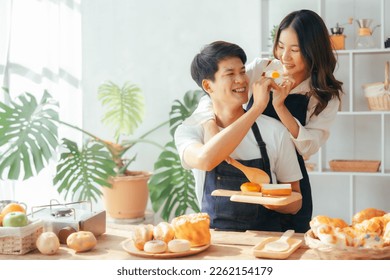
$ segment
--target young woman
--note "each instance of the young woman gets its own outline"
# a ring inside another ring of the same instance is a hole
[[[263,114],[273,117],[281,121],[288,130],[291,138],[296,148],[303,178],[300,182],[301,191],[303,198],[302,208],[296,215],[283,215],[284,229],[293,229],[298,232],[306,232],[309,228],[309,224],[312,214],[312,204],[311,187],[304,160],[316,153],[329,137],[329,131],[339,109],[342,91],[342,83],[335,78],[333,73],[337,62],[331,47],[331,44],[326,26],[321,17],[311,10],[299,10],[288,14],[281,22],[276,33],[273,51],[274,56],[277,60],[272,61],[258,58],[245,67],[251,84],[260,79],[260,83],[270,80],[265,73],[269,68],[276,69],[281,66],[283,70],[283,82],[278,85],[273,81],[270,88],[270,101]],[[192,121],[202,123],[209,131],[208,137],[217,131],[213,126],[213,114],[209,99],[204,96],[195,112]],[[250,109],[251,99],[246,107]]]

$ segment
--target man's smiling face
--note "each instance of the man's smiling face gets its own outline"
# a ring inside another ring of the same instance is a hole
[[[218,71],[214,74],[215,81],[209,81],[209,84],[211,92],[210,92],[213,97],[213,100],[223,102],[223,103],[237,106],[237,104],[241,106],[248,102],[249,80],[247,74],[246,76],[245,66],[239,57],[231,57],[220,61],[218,64]]]

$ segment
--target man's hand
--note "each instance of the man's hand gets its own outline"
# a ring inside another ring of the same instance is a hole
[[[253,107],[254,107],[262,113],[266,107],[269,101],[270,95],[269,95],[271,88],[273,88],[277,87],[277,85],[274,81],[273,79],[262,76],[252,85],[253,99],[254,100]]]

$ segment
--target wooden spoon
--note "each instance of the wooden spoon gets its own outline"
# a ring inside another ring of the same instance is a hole
[[[289,249],[290,247],[288,240],[293,235],[295,231],[293,230],[287,230],[278,240],[265,244],[264,248],[269,251],[276,251],[280,252],[281,251],[285,251]]]
[[[266,172],[258,168],[250,167],[248,167],[235,160],[234,159],[230,157],[226,159],[226,162],[241,170],[243,172],[250,182],[257,183],[257,184],[268,183],[270,182],[270,178]]]

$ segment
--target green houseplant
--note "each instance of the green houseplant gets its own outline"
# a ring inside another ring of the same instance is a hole
[[[191,115],[196,108],[200,98],[204,92],[200,90],[195,90],[191,91],[187,91],[184,96],[183,101],[178,100],[174,100],[169,116],[169,120],[171,139],[165,146],[154,166],[154,172],[149,183],[149,189],[153,210],[156,212],[161,211],[161,217],[168,222],[172,217],[185,214],[189,210],[196,212],[200,211],[197,201],[195,191],[195,184],[192,172],[182,168],[180,159],[174,143],[174,135],[176,128],[180,125],[182,121]]]
[[[105,124],[115,127],[115,140],[111,142],[100,138],[78,127],[60,120],[58,110],[58,104],[46,90],[39,101],[30,93],[22,94],[8,104],[0,103],[0,174],[1,178],[10,180],[27,179],[36,175],[47,165],[50,159],[62,149],[53,182],[59,193],[74,201],[81,200],[97,201],[102,194],[101,190],[109,189],[113,185],[109,178],[132,175],[128,168],[130,163],[135,160],[135,156],[131,158],[124,157],[127,151],[137,143],[144,142],[159,146],[162,151],[154,167],[154,171],[149,184],[150,197],[154,211],[161,211],[161,215],[166,221],[170,217],[182,214],[188,209],[199,211],[195,197],[193,177],[190,171],[182,169],[173,140],[173,135],[177,126],[194,111],[202,94],[200,90],[188,91],[184,96],[183,101],[174,100],[169,116],[169,120],[158,125],[136,139],[128,139],[120,140],[122,135],[130,136],[142,121],[143,107],[143,99],[139,88],[129,83],[121,87],[111,82],[107,82],[99,87],[99,98],[107,110],[103,120]],[[61,124],[82,132],[89,137],[79,148],[76,142],[66,138],[62,139],[62,144],[58,138],[58,129]],[[167,124],[169,122],[172,139],[163,147],[152,141],[148,140],[147,136]],[[126,120],[124,116],[132,116]]]
[[[109,81],[101,85],[98,90],[98,97],[106,111],[102,122],[114,129],[114,141],[104,140],[78,127],[60,120],[58,110],[58,104],[46,90],[42,96],[39,103],[33,94],[25,93],[17,97],[15,101],[10,101],[9,105],[0,102],[0,132],[2,136],[0,140],[0,177],[11,180],[22,179],[24,180],[36,175],[43,169],[58,151],[62,150],[53,182],[57,187],[58,192],[66,198],[70,197],[72,201],[84,200],[95,201],[102,195],[101,186],[112,188],[112,183],[109,179],[114,177],[132,175],[128,168],[129,164],[135,160],[135,156],[131,158],[126,158],[126,154],[137,142],[147,142],[164,148],[156,143],[145,139],[148,135],[167,123],[166,121],[136,139],[128,139],[142,122],[144,109],[143,96],[139,88],[127,82],[121,87]],[[77,143],[67,138],[62,139],[62,144],[58,138],[58,125],[65,125],[81,132],[89,137],[79,148]]]

